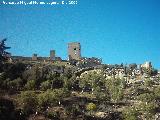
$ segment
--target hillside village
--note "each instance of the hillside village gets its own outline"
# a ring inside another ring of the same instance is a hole
[[[13,56],[10,54],[1,54],[1,57],[6,59],[5,60],[1,59],[0,68],[0,119],[3,120],[18,120],[16,119],[25,120],[90,120],[160,120],[160,72],[153,67],[151,62],[146,62],[142,64],[130,63],[132,64],[119,64],[112,65],[103,63],[101,58],[91,57],[93,58],[83,57],[81,54],[81,45],[77,42],[68,43],[68,60],[62,60],[61,57],[57,56],[55,50],[50,50],[50,57],[42,57],[35,53],[31,57],[19,56]],[[1,46],[5,46],[5,40],[2,39]],[[5,53],[5,49],[4,51],[0,53]]]

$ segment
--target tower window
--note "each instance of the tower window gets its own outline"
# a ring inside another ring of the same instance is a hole
[[[76,48],[73,49],[76,50]]]

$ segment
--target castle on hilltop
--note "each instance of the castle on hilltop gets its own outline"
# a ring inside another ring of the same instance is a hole
[[[127,80],[132,80],[128,82],[131,82],[136,80],[136,79],[140,80],[144,78],[148,78],[149,77],[148,74],[150,74],[155,77],[157,74],[158,73],[151,68],[153,68],[151,62],[145,62],[144,64],[140,64],[138,65],[135,63],[127,65],[123,65],[123,63],[120,65],[114,64],[116,65],[102,64],[102,59],[94,57],[89,58],[87,57],[82,57],[81,52],[81,46],[79,42],[70,42],[72,43],[68,43],[68,59],[64,60],[60,57],[56,55],[56,51],[54,50],[50,50],[50,55],[47,57],[43,57],[36,55],[38,54],[33,54],[32,57],[14,56],[10,56],[10,62],[17,62],[34,63],[41,63],[49,65],[52,63],[54,63],[56,64],[52,64],[52,70],[58,72],[62,73],[64,70],[64,66],[68,66],[72,67],[72,71],[76,74],[78,75],[79,74],[82,72],[90,70],[94,70],[98,69],[103,70],[104,73],[107,78],[115,77],[116,78],[124,78]],[[59,68],[58,69],[56,65],[58,65]]]
[[[12,56],[10,57],[10,61],[24,61],[39,62],[47,62],[62,61],[70,62],[70,64],[73,64],[78,66],[82,66],[83,63],[83,68],[85,64],[85,66],[89,66],[100,65],[102,63],[102,59],[101,59],[94,57],[90,58],[84,57],[81,56],[81,46],[79,42],[70,42],[72,43],[68,43],[68,60],[63,60],[61,59],[63,58],[56,56],[56,51],[54,50],[50,50],[50,56],[48,57],[44,57],[38,56],[38,54],[36,53],[32,54],[32,57],[16,56]]]
[[[54,50],[50,50],[50,56],[46,57],[42,57],[37,55],[37,54],[34,53],[32,56],[32,57],[15,56],[11,56],[10,59],[11,62],[23,61],[26,62],[39,62],[44,63],[55,62],[59,61],[57,62],[66,62],[68,64],[74,65],[78,67],[79,68],[93,67],[102,65],[102,59],[94,57],[89,58],[87,57],[82,57],[81,54],[81,44],[78,42],[72,42],[68,43],[68,59],[66,60],[64,60],[60,57],[56,55],[56,51]],[[140,68],[144,68],[148,69],[152,68],[152,66],[151,62],[145,62],[144,64],[140,64],[139,67]],[[136,66],[131,64],[130,64],[129,66]],[[124,71],[124,68],[123,69]]]

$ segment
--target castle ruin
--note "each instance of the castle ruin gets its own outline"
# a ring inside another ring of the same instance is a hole
[[[80,60],[81,58],[81,47],[80,43],[76,42],[71,42],[73,43],[68,43],[68,56],[69,60]]]

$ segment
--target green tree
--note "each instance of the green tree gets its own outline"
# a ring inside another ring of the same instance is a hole
[[[51,81],[51,89],[60,88],[64,87],[63,86],[63,81],[64,80],[60,79],[60,74],[56,72],[52,72],[48,74],[47,79]]]
[[[59,78],[63,80],[63,87],[67,89],[72,91],[73,90],[79,90],[80,89],[79,86],[79,78],[75,78],[77,77],[74,75],[70,78],[69,79],[65,76],[63,75]]]
[[[122,115],[124,120],[138,120],[138,116],[137,118],[138,114],[138,111],[133,107],[129,107],[127,108],[122,111]]]
[[[67,78],[66,76],[62,76],[61,79],[63,79],[64,82],[63,87],[68,89],[71,90],[72,88],[73,82],[71,78]]]
[[[51,88],[51,84],[50,80],[48,80],[43,82],[42,81],[41,85],[40,85],[42,90],[46,90]]]
[[[114,102],[117,102],[123,99],[123,90],[122,89],[117,87],[116,85],[115,87],[113,87],[111,88],[112,92],[110,90],[111,98]]]
[[[10,49],[10,47],[6,47],[5,43],[7,39],[6,38],[0,41],[0,63],[4,62],[7,58],[7,55],[9,55],[9,52],[6,52],[7,49]]]
[[[145,87],[150,87],[154,85],[154,81],[148,78],[149,79],[146,79],[144,83]]]
[[[105,85],[106,87],[109,91],[110,96],[112,101],[117,102],[121,100],[122,100],[124,95],[123,94],[124,90],[123,89],[123,80],[119,79],[107,79]]]
[[[65,113],[68,115],[75,117],[81,113],[82,112],[79,105],[77,104],[73,104],[71,105],[67,105],[65,108]]]
[[[96,87],[100,87],[100,88],[104,87],[105,79],[104,74],[103,76],[102,72],[98,73],[94,71],[94,72],[91,71],[86,74],[82,75],[80,81],[79,79],[79,84],[82,89],[87,88],[91,88],[93,92],[96,88]]]
[[[18,78],[14,80],[8,82],[8,86],[10,89],[19,90],[22,88],[22,84],[23,82],[21,78]]]
[[[158,87],[154,88],[154,91],[153,91],[156,99],[159,99],[160,97],[160,87]]]
[[[138,110],[143,116],[145,118],[148,120],[152,120],[153,118],[151,117],[153,117],[155,113],[156,105],[154,102],[146,103],[148,102],[143,102],[139,105],[138,106],[137,108]]]
[[[41,108],[46,108],[48,106],[53,106],[58,105],[61,100],[66,97],[70,95],[70,92],[65,89],[52,89],[54,90],[48,89],[49,90],[45,91],[38,95],[38,100],[40,109]]]
[[[19,104],[20,104],[26,114],[29,114],[35,112],[37,110],[38,102],[37,96],[35,92],[33,91],[23,91],[25,92],[21,92],[21,93],[18,97],[17,99]]]
[[[22,77],[23,75],[23,79],[27,82],[31,80],[34,80],[35,81],[35,85],[37,85],[34,87],[38,88],[40,84],[43,79],[42,67],[41,69],[40,65],[37,64],[33,66],[32,65],[31,69],[24,71]]]
[[[4,88],[4,82],[6,78],[5,72],[1,73],[0,74],[0,88]]]
[[[6,79],[9,78],[12,80],[19,78],[18,77],[22,78],[22,74],[25,70],[26,69],[26,65],[22,63],[18,62],[16,63],[5,63],[3,67],[3,71],[5,75]]]
[[[67,79],[70,79],[73,75],[72,69],[71,68],[67,68],[66,70],[65,68],[64,75]]]
[[[35,80],[30,80],[26,83],[25,88],[28,90],[35,90],[36,88],[36,84]]]
[[[109,101],[110,101],[110,96],[108,90],[104,89],[105,90],[101,90],[101,88],[99,86],[95,88],[94,92],[93,92],[96,97],[98,100],[99,101],[105,103]]]
[[[137,96],[138,100],[141,100],[143,102],[151,102],[155,100],[155,97],[153,93],[145,93],[143,94],[139,94],[141,95]]]
[[[54,92],[52,90],[48,90],[38,95],[38,103],[40,108],[46,108],[48,106],[52,106],[58,103],[56,102],[58,101],[56,97]]]
[[[46,117],[52,120],[60,120],[60,113],[57,111],[48,111],[46,116],[48,116]]]

